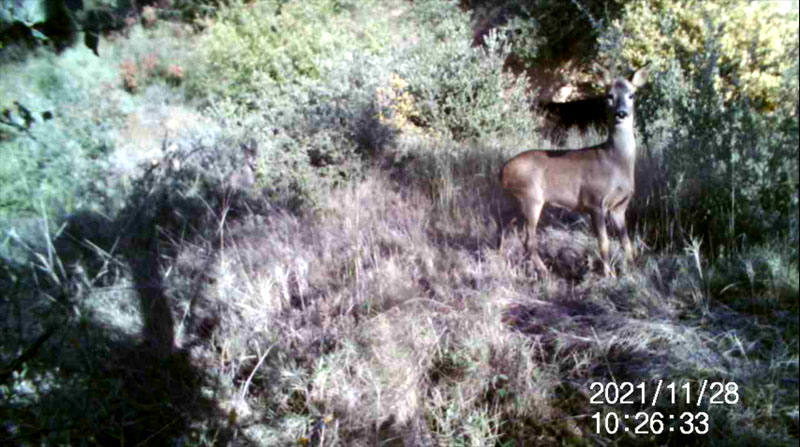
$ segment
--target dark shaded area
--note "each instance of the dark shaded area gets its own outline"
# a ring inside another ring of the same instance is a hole
[[[15,20],[10,23],[2,23],[0,35],[0,59],[21,60],[31,51],[41,46],[46,46],[59,53],[77,43],[79,33],[84,31],[84,44],[99,57],[100,36],[115,32],[124,31],[130,24],[135,22],[144,7],[158,5],[160,0],[138,0],[118,1],[115,6],[102,5],[85,11],[83,0],[40,0],[43,5],[46,19],[31,26],[20,20]],[[173,17],[182,16],[189,21],[200,15],[187,11],[202,10],[206,12],[202,15],[208,15],[220,5],[228,2],[212,0],[205,2],[193,0],[176,0],[170,8],[164,9],[163,15]],[[36,32],[41,33],[47,39],[37,39]]]
[[[11,53],[9,47],[15,49],[14,54],[10,57],[5,57],[12,60],[19,58],[16,53],[29,51],[35,48],[39,44],[31,32],[30,28],[21,22],[12,22],[0,35],[0,42],[3,46],[0,49],[0,54],[5,55]]]
[[[43,25],[35,27],[51,40],[56,52],[60,52],[74,44],[77,39],[78,27],[72,18],[66,5],[65,0],[44,0],[47,19]]]
[[[13,17],[11,22],[2,23],[0,35],[0,59],[22,59],[26,53],[42,44],[51,46],[56,52],[60,52],[77,42],[77,37],[80,27],[74,19],[74,12],[83,7],[82,0],[40,0],[44,13],[44,20],[30,25],[25,23],[21,17]],[[45,36],[47,40],[41,40],[35,36],[37,32]]]
[[[594,96],[583,99],[567,102],[551,102],[542,104],[538,107],[545,117],[545,125],[542,133],[550,140],[559,145],[564,143],[569,129],[577,128],[581,133],[585,133],[592,128],[605,129],[607,120],[606,112],[607,108],[605,96]]]
[[[9,318],[22,318],[18,310],[22,300],[33,300],[48,309],[39,322],[19,321],[19,332],[4,325],[2,352],[6,356],[21,348],[22,355],[2,359],[1,379],[7,384],[12,374],[19,374],[24,363],[28,373],[58,371],[58,386],[38,395],[35,406],[16,401],[0,403],[0,419],[11,421],[0,429],[0,444],[60,442],[67,439],[97,445],[170,445],[191,440],[198,423],[207,431],[216,433],[218,445],[247,445],[251,442],[237,433],[236,421],[220,411],[216,401],[200,391],[202,387],[215,387],[215,379],[190,361],[190,345],[206,342],[214,331],[215,320],[212,312],[200,303],[208,278],[200,274],[192,279],[193,298],[183,326],[189,344],[176,349],[173,308],[177,304],[164,279],[165,261],[174,259],[181,242],[206,245],[212,260],[216,255],[210,243],[217,226],[210,224],[216,217],[203,200],[230,204],[230,220],[259,206],[257,202],[248,203],[243,194],[209,187],[203,195],[191,200],[174,189],[175,183],[203,175],[189,168],[175,173],[159,166],[147,173],[136,186],[127,207],[113,220],[92,212],[80,212],[69,217],[62,232],[53,242],[54,250],[66,269],[59,281],[37,273],[26,265],[4,262],[0,277],[0,287],[12,293],[10,302],[0,307]],[[134,337],[76,313],[77,305],[89,289],[112,285],[123,271],[128,271],[139,299],[143,325],[142,333]],[[173,176],[166,182],[165,173]]]
[[[222,318],[220,308],[205,298],[213,278],[208,273],[221,248],[231,243],[230,237],[220,245],[221,220],[234,235],[275,213],[302,213],[304,209],[291,209],[291,191],[281,191],[283,208],[264,190],[254,191],[259,157],[259,140],[252,138],[242,142],[229,142],[238,152],[198,146],[171,151],[158,164],[150,165],[134,183],[123,210],[111,217],[84,210],[66,217],[50,247],[34,247],[28,260],[21,263],[6,259],[0,267],[0,287],[10,293],[9,301],[0,303],[0,314],[7,315],[0,344],[0,379],[9,384],[25,368],[34,375],[59,371],[58,388],[37,393],[36,402],[6,402],[0,405],[0,418],[12,422],[0,427],[0,443],[43,443],[73,440],[101,445],[168,445],[191,442],[193,436],[215,434],[218,445],[248,445],[252,442],[239,434],[242,428],[236,414],[225,414],[207,391],[219,389],[215,376],[191,361],[191,348],[210,343]],[[133,336],[88,315],[80,315],[81,300],[125,283],[122,278],[130,280],[137,296],[142,325],[141,332]],[[378,123],[374,113],[367,109],[352,122],[351,145],[355,148],[348,162],[369,161],[393,141],[396,131]],[[320,352],[336,349],[335,339],[323,339],[308,352],[290,352],[291,357],[310,365]],[[254,389],[269,388],[265,381],[275,379],[269,372],[257,376],[233,378],[239,382],[252,379]],[[37,253],[53,254],[54,266],[41,268]],[[34,319],[22,309],[44,308],[43,314]],[[304,399],[298,399],[297,413],[308,412]],[[306,303],[293,293],[290,301],[299,308]],[[242,374],[250,373],[257,359],[239,369]],[[181,258],[187,251],[192,253],[191,261]],[[317,290],[302,299],[313,300]],[[178,326],[182,332],[180,340],[175,339]],[[174,312],[181,308],[180,322]]]
[[[463,0],[459,3],[463,9],[470,10],[479,18],[474,24],[474,44],[480,45],[490,30],[506,26],[508,31],[516,36],[534,37],[537,42],[535,54],[526,54],[531,48],[521,48],[522,52],[521,56],[531,62],[559,62],[576,57],[580,59],[591,57],[597,44],[597,28],[592,23],[601,20],[611,20],[619,15],[621,5],[611,2],[533,0]],[[508,26],[513,19],[521,19],[517,24],[525,24],[526,28],[516,29]]]
[[[214,386],[206,372],[191,364],[188,354],[184,350],[165,357],[157,356],[149,347],[107,328],[88,323],[71,321],[56,334],[51,346],[38,358],[28,361],[27,370],[31,372],[41,369],[51,371],[57,366],[58,387],[39,393],[35,406],[17,402],[6,402],[0,405],[0,418],[8,422],[0,433],[2,445],[45,444],[66,440],[94,445],[171,445],[181,438],[185,442],[192,438],[192,422],[204,421],[214,428],[218,422],[227,420],[226,415],[220,413],[215,401],[201,393],[201,386]],[[217,426],[220,445],[227,445],[236,430],[236,426]]]

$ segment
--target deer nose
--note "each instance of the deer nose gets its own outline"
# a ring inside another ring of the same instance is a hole
[[[629,114],[627,111],[621,110],[615,112],[615,117],[619,120],[621,120],[627,118]]]

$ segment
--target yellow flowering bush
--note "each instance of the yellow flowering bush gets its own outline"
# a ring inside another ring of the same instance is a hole
[[[377,88],[375,93],[378,112],[378,119],[381,124],[387,125],[404,132],[420,133],[423,130],[413,122],[420,119],[420,113],[414,97],[408,89],[408,82],[393,72],[389,77],[388,85]]]
[[[598,41],[599,57],[621,67],[643,65],[647,60],[655,64],[645,93],[637,106],[637,123],[642,132],[642,155],[648,158],[648,172],[664,176],[651,178],[636,189],[647,204],[669,196],[670,204],[659,217],[650,216],[645,219],[664,224],[655,234],[680,234],[679,239],[691,236],[702,239],[710,253],[728,253],[746,239],[749,243],[762,242],[779,234],[797,234],[795,217],[798,209],[798,123],[797,119],[798,51],[797,3],[724,0],[711,1],[685,0],[673,1],[654,0],[647,2],[630,2],[623,5],[622,14],[600,31]],[[662,213],[661,208],[643,207],[641,212]]]
[[[704,68],[694,62],[695,55],[707,51],[718,51],[718,71],[713,83],[727,102],[746,94],[758,109],[766,111],[774,110],[786,96],[781,93],[784,76],[797,56],[798,38],[798,12],[791,2],[748,2],[736,0],[655,0],[647,2],[641,1],[624,3],[622,17],[611,22],[609,29],[600,39],[601,52],[606,58],[640,65],[649,60],[659,64],[676,59],[690,79]],[[617,35],[621,46],[610,42]]]

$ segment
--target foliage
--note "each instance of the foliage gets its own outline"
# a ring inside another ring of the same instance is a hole
[[[103,47],[103,57],[99,58],[83,47],[70,48],[58,55],[40,49],[25,61],[6,64],[0,71],[0,140],[5,154],[0,183],[1,215],[5,219],[45,215],[49,217],[82,209],[110,211],[117,206],[124,191],[121,182],[125,176],[108,175],[113,163],[128,166],[128,158],[142,157],[144,142],[128,137],[131,123],[143,107],[148,107],[151,113],[181,96],[180,86],[185,75],[183,54],[178,48],[185,45],[176,37],[181,29],[164,25],[146,30],[137,24],[129,31],[130,41],[109,39]],[[120,142],[127,144],[133,155],[116,153]],[[165,136],[145,135],[147,141]],[[153,100],[158,97],[156,105],[142,104]],[[135,169],[136,162],[130,162],[130,169]],[[130,96],[125,87],[137,94]]]
[[[182,20],[189,23],[196,23],[201,20],[215,15],[219,10],[230,3],[226,0],[172,0],[169,5],[180,12]]]
[[[646,183],[640,203],[651,203],[649,213],[662,213],[653,229],[670,239],[669,243],[682,241],[692,233],[703,238],[706,249],[715,254],[742,246],[743,242],[762,243],[777,235],[797,234],[797,221],[791,217],[798,213],[798,119],[795,107],[781,107],[768,114],[759,111],[747,90],[731,98],[719,84],[722,46],[718,38],[710,38],[704,49],[693,56],[696,71],[685,70],[675,61],[652,74],[649,89],[641,98],[638,111],[646,158],[645,165],[650,172],[642,174]],[[797,90],[797,78],[783,77],[780,90]]]
[[[376,88],[376,101],[378,109],[378,118],[380,122],[401,131],[411,133],[418,132],[422,129],[413,123],[420,121],[420,112],[415,97],[410,94],[408,87],[408,82],[392,72],[387,85]]]
[[[155,26],[158,19],[157,11],[154,7],[150,6],[145,6],[142,10],[141,18],[142,20],[142,25],[146,28],[151,28]]]
[[[221,11],[201,37],[200,50],[194,55],[196,66],[185,77],[190,93],[204,99],[210,112],[225,125],[231,142],[255,140],[259,150],[257,168],[258,185],[274,202],[295,208],[315,201],[326,186],[337,184],[358,172],[362,154],[379,149],[387,134],[377,119],[373,104],[373,91],[387,74],[383,68],[386,62],[366,45],[355,42],[348,24],[351,19],[339,2],[322,0],[313,2],[289,2],[269,1],[253,4],[235,3]]]
[[[66,52],[60,57],[51,54],[13,65],[11,70],[4,71],[0,79],[4,86],[0,95],[0,105],[10,119],[2,123],[4,161],[0,170],[0,215],[5,218],[56,213],[60,210],[70,211],[82,207],[94,208],[117,194],[112,190],[108,190],[107,177],[103,174],[106,160],[113,146],[110,128],[120,123],[122,116],[119,106],[102,86],[104,82],[112,83],[117,71],[97,62],[94,55],[82,49],[75,52]]]
[[[357,172],[360,127],[372,109],[370,91],[381,73],[376,60],[353,43],[347,27],[332,26],[339,13],[338,2],[321,0],[313,2],[266,1],[253,4],[234,3],[220,11],[201,38],[200,50],[195,57],[204,63],[186,77],[190,93],[207,99],[211,112],[223,122],[236,125],[227,126],[231,140],[255,140],[259,148],[258,184],[275,202],[296,208],[314,201],[324,186],[334,184]]]
[[[3,0],[0,6],[0,36],[7,32],[11,27],[17,24],[21,24],[30,32],[31,36],[40,41],[45,41],[49,38],[35,27],[40,27],[48,20],[48,14],[45,1],[41,0],[23,0],[19,1],[7,0]],[[0,42],[0,48],[2,48],[2,42]]]
[[[373,45],[381,40],[387,28],[367,28],[369,39],[353,41],[352,25],[356,12],[330,0],[310,3],[293,2],[249,5],[235,4],[221,13],[202,39],[198,60],[211,62],[192,70],[186,79],[192,92],[205,98],[219,118],[238,125],[229,127],[232,139],[256,138],[260,151],[259,184],[281,203],[302,203],[316,200],[314,191],[345,179],[358,171],[362,156],[379,152],[396,132],[458,139],[477,138],[532,130],[523,78],[515,78],[503,72],[503,63],[511,48],[494,33],[483,48],[472,48],[469,36],[469,18],[451,2],[433,1],[413,5],[413,19],[429,25],[415,30],[417,38],[409,45],[399,45],[392,51]],[[286,29],[304,30],[289,35]]]
[[[736,0],[708,1],[687,0],[679,2],[658,0],[649,2],[628,2],[624,4],[622,16],[611,22],[600,38],[601,57],[631,63],[638,66],[649,60],[658,64],[675,59],[690,79],[707,69],[703,59],[698,57],[711,43],[717,47],[716,71],[711,80],[725,102],[741,100],[746,96],[753,107],[760,111],[771,111],[781,106],[792,106],[784,103],[781,89],[785,86],[783,79],[793,60],[797,60],[798,34],[798,11],[795,5],[790,11],[780,12],[778,3],[789,7],[791,2],[744,2]],[[624,36],[619,46],[610,44],[614,36]]]
[[[419,42],[404,55],[406,63],[402,63],[401,77],[407,82],[407,92],[411,94],[415,110],[411,112],[397,110],[400,115],[409,114],[406,119],[412,118],[419,126],[431,128],[436,133],[459,140],[495,136],[511,132],[526,133],[532,131],[532,121],[529,115],[529,98],[526,91],[526,80],[524,76],[516,77],[504,71],[504,63],[512,48],[507,40],[494,32],[487,37],[483,47],[472,47],[469,29],[469,17],[452,2],[442,1],[427,1],[416,4],[413,12],[421,23],[429,24],[430,28],[419,33]]]
[[[127,91],[131,93],[135,93],[150,84],[162,79],[173,85],[180,84],[184,76],[183,68],[178,64],[167,64],[164,55],[156,52],[152,52],[142,55],[138,55],[134,58],[124,59],[120,64],[119,68],[122,87]]]
[[[237,1],[226,8],[222,8],[217,16],[209,21],[209,30],[201,37],[200,52],[197,57],[204,61],[204,70],[195,77],[191,85],[196,94],[209,94],[244,101],[257,95],[258,91],[280,87],[302,78],[318,79],[322,74],[320,60],[334,57],[336,50],[342,48],[344,42],[342,36],[334,34],[335,28],[330,18],[334,1],[318,0],[310,2],[267,0],[249,4]]]
[[[268,90],[251,97],[248,106],[242,107],[232,100],[219,99],[214,101],[210,111],[223,124],[231,141],[255,140],[259,150],[257,174],[258,187],[267,193],[274,203],[287,205],[294,209],[316,202],[322,192],[360,172],[361,156],[379,150],[390,130],[378,122],[373,106],[371,93],[376,86],[376,74],[380,72],[378,61],[357,53],[345,54],[330,67],[328,76],[323,80],[308,79],[296,80],[292,88]]]
[[[527,67],[549,66],[575,59],[581,60],[592,58],[597,36],[602,26],[597,26],[601,21],[615,18],[619,15],[621,2],[617,0],[598,2],[547,0],[514,0],[496,1],[476,0],[469,3],[474,12],[473,20],[479,34],[486,35],[487,29],[498,28],[514,42],[514,55]]]

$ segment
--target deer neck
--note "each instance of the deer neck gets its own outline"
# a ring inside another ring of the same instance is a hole
[[[619,124],[613,124],[609,126],[609,136],[606,144],[614,158],[624,166],[632,176],[633,174],[636,156],[636,146],[633,128],[632,120],[628,120]]]

